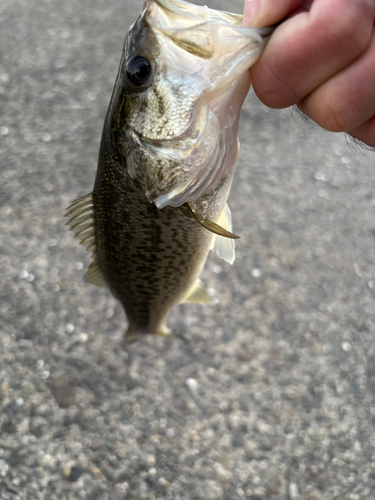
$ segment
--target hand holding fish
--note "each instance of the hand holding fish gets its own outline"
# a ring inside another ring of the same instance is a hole
[[[367,144],[375,146],[375,31],[374,27],[375,13],[375,0],[245,0],[244,17],[244,25],[258,27],[272,25],[286,19],[275,31],[261,58],[251,69],[252,80],[255,91],[265,105],[275,108],[283,108],[296,104],[305,114],[327,130],[335,132],[345,132]]]

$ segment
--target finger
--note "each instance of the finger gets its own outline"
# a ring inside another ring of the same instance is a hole
[[[301,6],[304,2],[304,0],[245,0],[244,11],[244,26],[260,27],[269,26],[279,22],[291,12]]]
[[[281,108],[290,106],[300,101],[316,88],[347,66],[364,52],[369,44],[371,39],[374,18],[375,2],[368,0],[315,0],[309,12],[303,12],[289,19],[280,25],[272,35],[263,55],[251,70],[254,89],[260,99],[267,105],[274,108]]]
[[[344,131],[350,133],[369,121],[375,114],[375,31],[370,45],[363,55],[347,68],[319,87],[302,101],[299,106],[301,110],[325,129],[335,132],[340,132]]]
[[[368,145],[375,147],[375,116],[368,121],[359,127],[349,132],[350,135],[357,139],[358,139]]]

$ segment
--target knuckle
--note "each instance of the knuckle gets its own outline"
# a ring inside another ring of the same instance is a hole
[[[371,150],[375,151],[375,116],[369,120],[365,123],[353,130],[349,131],[349,134],[358,140],[362,142],[362,144],[366,149],[370,148]]]
[[[316,95],[313,93],[299,103],[299,107],[303,113],[312,119],[323,128],[331,132],[346,132],[353,128],[351,120],[346,107],[342,105],[339,100],[333,99],[326,96]]]
[[[255,91],[257,95],[263,103],[272,108],[278,109],[290,106],[298,102],[299,98],[294,90],[288,81],[287,75],[283,74],[282,68],[279,67],[275,64],[268,64],[267,61],[262,61],[262,63],[251,69],[252,83]]]
[[[346,108],[338,103],[336,102],[327,107],[325,114],[322,118],[321,125],[326,129],[332,132],[345,132],[349,131],[352,127],[351,120]]]
[[[351,128],[346,115],[341,109],[335,108],[331,108],[325,119],[325,123],[323,123],[323,127],[332,132],[346,132]]]
[[[360,54],[368,46],[371,36],[374,18],[374,2],[366,0],[346,0],[342,2],[342,9],[340,13],[332,18],[330,31],[332,36],[343,43],[342,50],[349,50],[355,54]]]

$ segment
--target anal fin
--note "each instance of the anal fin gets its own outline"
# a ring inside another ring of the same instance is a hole
[[[108,288],[106,283],[98,267],[96,259],[91,263],[91,264],[88,269],[88,270],[84,276],[85,281],[100,287],[107,288]]]
[[[218,299],[210,294],[201,284],[200,280],[197,280],[194,286],[189,290],[187,294],[181,302],[182,303],[196,303],[204,305],[209,304],[213,304],[218,303]]]

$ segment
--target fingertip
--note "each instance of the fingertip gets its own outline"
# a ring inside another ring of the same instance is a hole
[[[256,24],[257,18],[257,14],[260,9],[260,5],[262,0],[245,0],[244,11],[244,25],[247,26],[258,27],[257,22]]]
[[[244,9],[244,26],[261,27],[273,25],[278,23],[289,14],[302,5],[305,0],[245,0]]]

